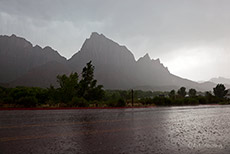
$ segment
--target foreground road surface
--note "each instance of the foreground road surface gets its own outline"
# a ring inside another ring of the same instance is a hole
[[[34,153],[36,154],[53,153],[96,153],[100,154],[123,153],[128,153],[132,154],[139,153],[168,153],[173,154],[196,153],[223,153],[230,154],[230,106],[191,106],[189,107],[174,107],[154,108],[132,109],[92,109],[70,110],[34,110],[28,111],[24,110],[14,111],[0,111],[0,154]]]

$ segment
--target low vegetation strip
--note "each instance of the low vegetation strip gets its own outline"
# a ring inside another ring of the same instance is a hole
[[[187,92],[185,87],[182,87],[176,91],[177,90],[172,90],[169,92],[158,92],[135,90],[104,90],[102,85],[97,85],[97,80],[94,79],[94,68],[90,61],[83,69],[80,77],[81,79],[79,82],[79,75],[76,73],[72,73],[68,76],[64,75],[57,75],[57,81],[59,84],[58,88],[53,87],[52,84],[49,88],[29,87],[22,87],[8,88],[0,87],[0,110],[13,110],[17,109],[24,110],[33,110],[66,109],[106,109],[124,107],[140,107],[163,106],[177,106],[188,105],[211,104],[230,104],[230,100],[226,96],[228,92],[223,84],[219,84],[213,88],[213,92],[198,92],[194,89],[191,89]]]

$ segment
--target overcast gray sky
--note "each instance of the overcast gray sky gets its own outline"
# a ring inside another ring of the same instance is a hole
[[[208,80],[213,77],[221,76],[226,77],[230,77],[230,50],[230,0],[112,0],[15,0],[0,0],[0,35],[7,35],[15,34],[43,47],[48,45],[57,50],[62,55],[69,58],[80,49],[85,39],[89,37],[92,32],[96,32],[101,33],[122,45],[124,45],[132,51],[137,60],[147,52],[154,59],[159,58],[164,65],[168,67],[171,73],[193,80]]]

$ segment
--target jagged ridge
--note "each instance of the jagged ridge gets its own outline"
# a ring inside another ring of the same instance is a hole
[[[170,73],[167,68],[161,63],[159,59],[154,60],[147,54],[136,61],[131,51],[124,46],[122,46],[101,34],[96,33],[94,32],[84,43],[81,49],[68,60],[58,54],[58,52],[49,47],[42,48],[38,46],[33,47],[31,43],[22,38],[20,38],[14,35],[10,36],[0,36],[0,47],[1,63],[0,72],[5,72],[0,74],[0,82],[5,83],[11,81],[10,85],[14,86],[19,85],[48,87],[51,83],[55,85],[56,81],[55,76],[61,73],[67,74],[75,71],[79,73],[87,62],[91,60],[95,68],[95,77],[101,85],[102,83],[106,89],[131,89],[129,88],[143,89],[147,87],[153,90],[172,90],[169,88],[172,88],[184,86],[188,88],[195,88],[199,90],[206,90],[211,88],[211,85],[205,86],[189,80],[178,77]]]

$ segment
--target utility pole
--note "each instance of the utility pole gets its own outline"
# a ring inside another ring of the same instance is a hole
[[[132,108],[133,106],[133,102],[134,104],[133,99],[133,89],[131,90],[132,100]]]

